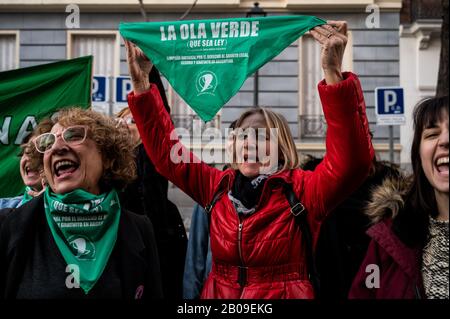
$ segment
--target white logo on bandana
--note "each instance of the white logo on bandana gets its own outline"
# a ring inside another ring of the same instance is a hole
[[[198,91],[198,95],[207,94],[215,95],[214,92],[217,86],[217,77],[213,72],[209,71],[204,71],[200,73],[199,73],[197,77],[196,83],[196,87]]]
[[[68,240],[69,244],[74,252],[76,252],[76,258],[81,259],[94,259],[95,255],[95,246],[92,242],[91,240],[84,236],[75,235],[75,236],[70,237]]]

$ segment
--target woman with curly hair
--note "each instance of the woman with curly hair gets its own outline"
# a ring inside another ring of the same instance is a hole
[[[28,154],[35,167],[40,166],[48,186],[42,194],[19,208],[10,210],[0,217],[0,298],[40,299],[61,298],[158,298],[162,296],[159,272],[159,264],[152,225],[146,217],[136,215],[123,209],[117,193],[135,178],[136,172],[132,143],[127,128],[117,127],[114,120],[93,111],[72,108],[60,111],[51,127],[34,139],[34,150]],[[36,130],[43,129],[39,125]]]

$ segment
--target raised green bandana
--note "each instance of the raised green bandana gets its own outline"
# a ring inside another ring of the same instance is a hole
[[[255,18],[238,18],[214,20],[138,23],[121,23],[119,29],[122,36],[134,43],[147,55],[158,69],[167,79],[173,88],[195,111],[203,120],[208,121],[237,93],[247,78],[266,63],[282,52],[289,45],[306,32],[315,27],[327,23],[323,20],[312,16],[286,16]]]
[[[45,211],[48,224],[57,246],[68,265],[78,265],[80,285],[87,295],[100,277],[108,261],[116,241],[120,215],[120,205],[118,195],[115,190],[99,195],[94,195],[83,190],[79,189],[63,195],[53,193],[47,188],[44,194]]]

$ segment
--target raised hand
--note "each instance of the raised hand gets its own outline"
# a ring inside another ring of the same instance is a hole
[[[137,46],[128,40],[124,40],[127,53],[127,58],[129,73],[132,81],[133,89],[135,94],[139,94],[149,90],[150,86],[149,78],[149,74],[153,66],[152,62],[151,62]]]
[[[320,43],[322,48],[321,53],[321,62],[327,84],[334,84],[339,82],[343,79],[341,71],[342,64],[345,48],[348,40],[347,37],[347,23],[344,21],[327,21],[328,24],[316,27],[309,32],[314,37],[316,41]]]

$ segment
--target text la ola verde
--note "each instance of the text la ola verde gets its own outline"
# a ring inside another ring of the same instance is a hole
[[[210,22],[210,37],[215,38],[231,38],[254,37],[258,37],[259,27],[259,21],[239,21],[241,22],[232,21],[230,22]],[[178,30],[176,30],[175,25],[160,26],[161,37],[161,41],[166,41],[177,40],[178,36],[181,40],[204,39],[208,38],[206,23],[191,23],[189,24],[181,24]]]

